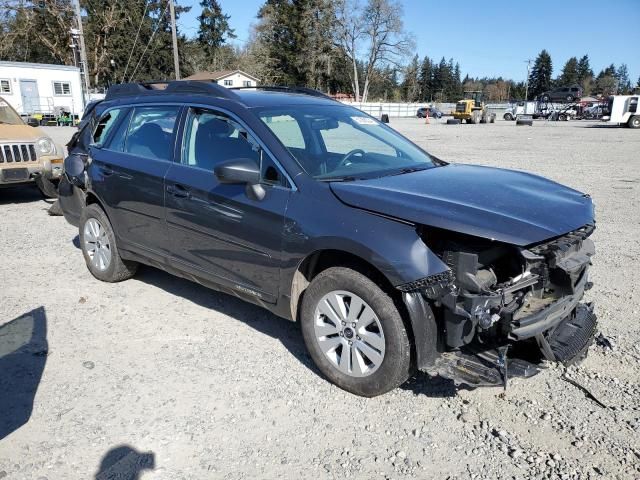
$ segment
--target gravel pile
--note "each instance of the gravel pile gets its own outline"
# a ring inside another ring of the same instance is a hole
[[[583,363],[570,368],[549,364],[534,378],[512,380],[506,393],[499,388],[457,389],[448,381],[419,374],[397,390],[372,400],[349,395],[320,378],[305,350],[298,327],[256,307],[150,268],[143,268],[134,279],[118,285],[95,281],[86,270],[78,247],[77,230],[60,218],[47,216],[48,204],[32,189],[0,190],[0,241],[2,296],[0,307],[0,377],[3,369],[3,326],[31,311],[41,311],[46,327],[44,346],[22,355],[41,360],[41,378],[35,378],[36,391],[28,421],[0,440],[0,479],[117,478],[114,473],[129,468],[138,469],[142,479],[366,478],[501,479],[640,479],[640,297],[637,276],[640,269],[640,131],[601,127],[589,122],[535,122],[533,127],[518,127],[511,121],[488,125],[448,125],[432,120],[430,126],[417,119],[391,119],[391,125],[444,160],[522,169],[543,175],[593,195],[599,223],[594,236],[597,249],[587,301],[595,301],[601,334]],[[16,398],[0,389],[0,421],[10,415],[2,407]],[[72,131],[62,128],[49,130],[63,143]],[[21,401],[13,409],[29,410]]]

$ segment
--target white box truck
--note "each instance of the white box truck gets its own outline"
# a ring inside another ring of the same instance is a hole
[[[601,117],[603,121],[610,124],[625,125],[631,128],[640,128],[640,112],[638,109],[638,102],[640,97],[640,93],[633,95],[620,95],[610,96],[608,102],[608,107],[609,115]]]

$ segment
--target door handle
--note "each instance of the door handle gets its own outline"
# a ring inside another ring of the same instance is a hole
[[[191,194],[188,189],[178,184],[174,184],[176,185],[170,185],[166,187],[167,192],[173,195],[174,197],[179,198],[190,198]]]
[[[116,172],[108,166],[102,166],[99,168],[101,173],[105,176],[110,176],[114,174]]]

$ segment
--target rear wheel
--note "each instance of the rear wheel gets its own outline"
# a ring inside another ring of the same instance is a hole
[[[640,116],[636,115],[636,116],[631,117],[628,122],[629,129],[630,128],[640,128]]]
[[[503,119],[507,121],[512,121],[514,118],[512,114],[507,112],[507,113],[504,114]]]
[[[541,98],[542,101],[545,102],[549,102],[550,98],[549,95],[543,95]]]
[[[79,226],[79,235],[82,252],[88,269],[95,278],[107,282],[118,282],[132,277],[137,271],[138,263],[124,260],[120,256],[116,243],[115,235],[105,212],[97,204],[92,204],[84,208],[81,215]]]
[[[345,267],[332,267],[322,272],[311,282],[304,295],[301,312],[301,324],[304,341],[314,362],[326,377],[341,388],[357,395],[372,397],[388,392],[405,382],[411,374],[411,350],[408,335],[402,318],[392,299],[376,284],[360,273]]]

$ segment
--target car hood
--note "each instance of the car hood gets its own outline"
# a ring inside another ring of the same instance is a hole
[[[0,142],[12,142],[33,141],[46,135],[38,128],[36,128],[26,125],[18,125],[0,124]]]
[[[533,244],[554,237],[560,236],[594,221],[593,203],[589,196],[542,177],[522,172],[495,168],[459,164],[448,165],[410,173],[373,179],[331,183],[331,189],[342,202],[348,205],[412,222],[522,246]]]

